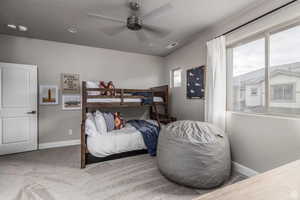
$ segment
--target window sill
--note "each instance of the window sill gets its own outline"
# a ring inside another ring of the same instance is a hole
[[[300,120],[300,114],[298,115],[281,114],[267,113],[253,113],[245,112],[231,111],[227,111],[227,113],[238,115],[249,116],[255,116],[271,118],[278,118],[285,119],[296,120]]]

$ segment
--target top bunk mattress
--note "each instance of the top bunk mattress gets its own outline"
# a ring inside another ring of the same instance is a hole
[[[121,102],[121,98],[88,98],[87,101],[89,103],[119,103]],[[142,98],[126,98],[126,97],[123,99],[125,103],[140,103],[142,102]],[[164,102],[163,98],[161,97],[155,97],[154,96],[153,101],[159,103]]]

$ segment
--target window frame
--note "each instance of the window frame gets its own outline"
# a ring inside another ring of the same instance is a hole
[[[171,69],[170,72],[171,87],[172,88],[177,88],[182,87],[182,69],[180,68],[173,68],[175,69]],[[176,71],[180,71],[180,84],[179,86],[175,86],[175,84],[174,77],[175,77],[174,75]]]
[[[271,57],[270,46],[270,37],[274,34],[279,33],[283,31],[288,30],[295,27],[300,26],[300,18],[287,23],[276,26],[265,31],[260,32],[251,36],[226,46],[227,66],[227,100],[226,107],[227,111],[238,113],[241,113],[257,115],[269,115],[280,116],[295,117],[299,118],[300,114],[278,113],[274,113],[269,111],[270,105],[272,103],[295,103],[296,101],[297,92],[295,82],[286,84],[294,84],[293,89],[294,89],[293,94],[293,100],[286,100],[272,101],[271,92],[271,88],[274,84],[270,86],[270,61]],[[233,98],[232,94],[233,90],[233,48],[249,43],[256,40],[262,39],[263,37],[265,40],[265,97],[264,95],[265,103],[265,112],[258,112],[236,111],[233,108]]]

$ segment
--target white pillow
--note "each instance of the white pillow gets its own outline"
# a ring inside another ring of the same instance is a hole
[[[86,81],[86,87],[89,88],[101,88],[99,86],[99,82],[91,81]],[[101,94],[99,90],[99,92],[97,91],[90,91],[89,90],[88,95],[95,95],[93,96],[97,95],[100,95]]]
[[[106,122],[103,116],[103,115],[100,111],[96,111],[94,116],[95,120],[95,122],[97,129],[100,134],[106,134],[107,132],[107,127]]]
[[[99,135],[99,133],[96,127],[94,117],[91,113],[87,113],[87,118],[85,122],[85,131],[86,135],[94,137],[93,136]]]

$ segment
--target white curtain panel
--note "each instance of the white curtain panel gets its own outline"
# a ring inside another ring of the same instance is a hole
[[[205,121],[211,123],[215,125],[225,131],[226,115],[226,44],[225,37],[223,36],[207,42],[207,67],[206,90],[205,113]]]

